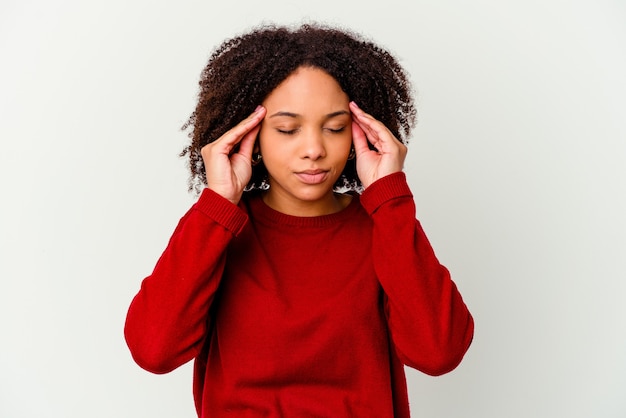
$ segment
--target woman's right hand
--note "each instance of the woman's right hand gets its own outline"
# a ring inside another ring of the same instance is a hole
[[[216,140],[202,147],[201,152],[205,168],[207,187],[230,201],[234,204],[238,204],[244,189],[250,180],[252,173],[251,159],[257,134],[260,128],[260,124],[266,113],[266,109],[259,105],[256,110],[249,116]],[[237,152],[232,152],[239,143]]]

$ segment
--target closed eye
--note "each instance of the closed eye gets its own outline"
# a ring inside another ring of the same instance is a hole
[[[286,130],[282,129],[277,129],[277,133],[278,132],[282,134],[289,135],[293,135],[299,130],[297,129]]]
[[[299,130],[298,128],[290,129],[282,129],[276,128],[276,131],[281,134],[288,135],[292,135],[296,134]],[[345,131],[346,126],[343,126],[339,128],[323,128],[327,131],[333,134],[338,134],[344,131]]]

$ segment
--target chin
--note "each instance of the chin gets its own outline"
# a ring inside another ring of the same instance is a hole
[[[317,201],[323,199],[328,196],[333,194],[334,187],[334,183],[331,185],[325,184],[309,185],[292,190],[292,195],[299,199],[303,201]]]

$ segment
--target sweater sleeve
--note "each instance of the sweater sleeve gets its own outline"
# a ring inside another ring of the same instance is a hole
[[[474,328],[473,319],[447,269],[440,264],[419,222],[415,217],[415,205],[404,173],[399,172],[380,179],[365,190],[361,197],[362,204],[374,222],[372,249],[374,266],[385,295],[385,309],[391,337],[399,357],[407,365],[430,375],[440,375],[451,371],[460,363],[472,340]]]
[[[154,373],[167,373],[196,357],[207,334],[210,321],[209,311],[224,270],[226,249],[230,241],[242,230],[248,219],[245,212],[209,189],[205,189],[198,200],[179,222],[165,250],[159,259],[151,275],[144,279],[139,291],[132,301],[127,314],[124,332],[127,344],[135,361],[143,368]]]

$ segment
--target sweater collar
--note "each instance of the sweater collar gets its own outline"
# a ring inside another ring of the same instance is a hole
[[[326,215],[307,217],[301,217],[282,213],[271,208],[262,199],[260,194],[255,194],[249,198],[246,204],[250,218],[257,222],[277,226],[285,226],[311,228],[317,228],[334,225],[344,222],[355,216],[361,207],[360,202],[359,195],[354,194],[351,201],[345,209],[335,213]]]

